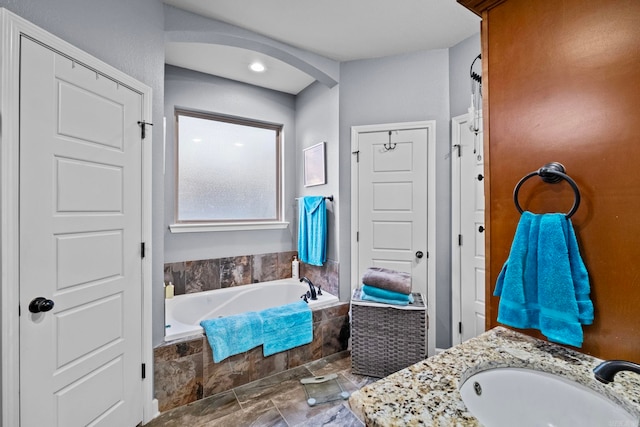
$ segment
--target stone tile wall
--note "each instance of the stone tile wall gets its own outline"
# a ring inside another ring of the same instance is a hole
[[[175,287],[174,291],[176,295],[205,291],[287,278],[291,277],[291,262],[297,253],[296,251],[242,256],[214,259],[168,263],[164,265],[164,277],[165,283],[171,281]],[[313,283],[339,297],[338,270],[338,265],[336,261],[328,260],[323,267],[319,267],[300,263],[300,275],[308,277]]]
[[[218,363],[214,363],[210,347],[205,335],[198,337],[164,344],[154,349],[154,369],[155,395],[159,402],[159,407],[161,412],[183,405],[304,364],[347,349],[350,330],[348,314],[349,302],[342,302],[333,306],[313,311],[313,342],[264,358],[261,345],[247,352],[230,357]]]

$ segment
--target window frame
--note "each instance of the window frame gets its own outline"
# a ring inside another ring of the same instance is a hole
[[[284,221],[283,192],[282,144],[283,140],[283,125],[264,121],[203,111],[175,107],[174,116],[174,136],[175,140],[174,163],[175,170],[174,175],[174,224],[168,226],[172,232],[225,231],[240,229],[270,229],[287,227],[288,223]],[[209,120],[237,125],[271,130],[275,131],[276,136],[275,141],[276,199],[276,209],[274,218],[219,219],[183,220],[179,219],[179,205],[180,201],[179,186],[180,182],[179,133],[179,120],[180,116]]]

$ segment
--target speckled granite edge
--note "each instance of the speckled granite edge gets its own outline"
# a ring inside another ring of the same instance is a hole
[[[354,413],[370,427],[383,426],[482,426],[479,422],[467,409],[461,399],[459,387],[468,377],[483,370],[501,367],[521,367],[543,371],[570,379],[606,396],[640,418],[640,379],[637,374],[622,372],[617,375],[615,382],[606,385],[596,381],[591,370],[602,360],[501,327],[497,327],[479,336],[393,374],[359,390],[350,396],[349,403]]]

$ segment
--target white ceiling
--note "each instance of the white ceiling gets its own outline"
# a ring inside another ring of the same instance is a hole
[[[228,0],[163,0],[167,4],[204,16],[238,26],[286,44],[315,53],[340,62],[360,59],[381,57],[423,50],[449,48],[480,30],[480,18],[453,0]],[[310,76],[274,58],[251,51],[226,46],[189,43],[166,43],[166,63],[290,93],[296,94],[314,80]],[[248,73],[248,63],[257,59],[266,64],[267,71],[260,74]]]

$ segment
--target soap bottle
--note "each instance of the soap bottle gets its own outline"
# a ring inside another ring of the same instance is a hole
[[[174,286],[171,281],[170,283],[169,281],[168,285],[165,285],[165,297],[166,299],[170,299],[174,297]]]
[[[294,256],[294,258],[292,262],[292,278],[297,279],[299,278],[299,261],[297,260],[297,256]]]

